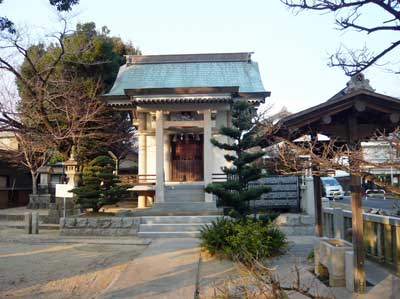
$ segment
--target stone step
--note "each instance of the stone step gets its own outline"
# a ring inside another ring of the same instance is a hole
[[[177,223],[175,224],[141,224],[139,228],[139,232],[195,232],[200,231],[201,228],[207,224],[193,224],[189,223],[185,224],[181,223]]]
[[[185,231],[181,232],[179,231],[175,231],[177,232],[138,232],[138,236],[142,238],[196,238],[200,236],[200,232],[198,231],[193,231],[189,232]]]
[[[141,217],[141,223],[144,224],[189,224],[201,224],[210,223],[215,220],[219,218],[221,216],[216,215],[214,216],[145,216]]]

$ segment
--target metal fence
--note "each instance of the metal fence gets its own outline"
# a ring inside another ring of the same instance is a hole
[[[364,243],[367,257],[375,261],[382,263],[400,273],[400,218],[394,217],[363,213]],[[351,242],[352,212],[347,210],[343,210],[340,208],[325,208],[323,211],[323,232],[324,236],[332,238],[340,238]]]

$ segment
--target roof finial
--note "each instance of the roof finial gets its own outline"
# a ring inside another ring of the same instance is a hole
[[[370,86],[369,81],[369,80],[365,78],[364,74],[360,72],[352,76],[350,80],[346,85],[347,86],[344,91],[345,91],[346,94],[354,92],[360,90],[365,90],[374,92],[375,90]]]

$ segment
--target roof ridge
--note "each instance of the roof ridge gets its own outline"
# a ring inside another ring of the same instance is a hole
[[[188,54],[176,54],[154,55],[126,55],[127,65],[138,64],[155,64],[178,63],[193,63],[216,62],[251,62],[251,55],[255,52],[234,52],[232,53],[210,53]]]

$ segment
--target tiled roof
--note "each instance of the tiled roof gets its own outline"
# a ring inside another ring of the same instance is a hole
[[[257,63],[250,59],[251,53],[222,53],[220,54],[162,55],[138,56],[131,56],[127,64],[121,67],[117,78],[111,90],[106,96],[117,96],[124,95],[124,89],[178,88],[201,87],[239,87],[239,92],[247,93],[256,92],[265,92],[261,79]]]

